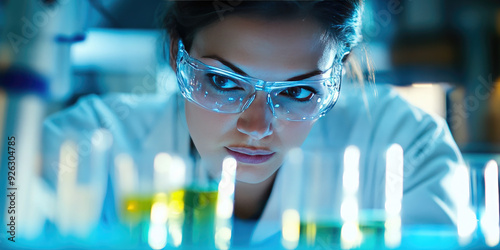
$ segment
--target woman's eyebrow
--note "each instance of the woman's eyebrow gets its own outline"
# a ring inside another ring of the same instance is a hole
[[[219,61],[219,62],[233,70],[234,72],[244,76],[250,76],[247,74],[242,70],[238,67],[224,59],[218,56],[214,55],[207,55],[209,56],[204,56],[201,58],[208,58],[213,59]]]
[[[314,70],[314,71],[300,75],[292,77],[292,78],[287,79],[287,81],[298,81],[306,79],[314,76],[319,75],[323,73],[323,71],[318,70]]]
[[[234,72],[244,76],[250,76],[238,67],[226,60],[218,56],[214,55],[207,55],[209,56],[204,56],[201,58],[208,58],[216,60],[234,71]],[[324,73],[323,71],[318,70],[314,70],[314,71],[296,76],[290,78],[285,81],[298,81],[306,79]]]

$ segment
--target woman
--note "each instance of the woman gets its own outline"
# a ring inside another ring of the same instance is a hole
[[[302,144],[316,120],[330,109],[337,99],[340,86],[341,61],[357,40],[358,14],[361,8],[359,1],[344,1],[344,3],[337,2],[323,3],[327,8],[322,8],[322,3],[313,4],[309,3],[241,3],[229,12],[225,12],[224,21],[218,21],[219,16],[210,3],[191,3],[175,2],[165,18],[166,27],[170,35],[170,60],[172,67],[177,72],[182,94],[186,97],[185,106],[188,127],[195,146],[204,161],[208,162],[213,176],[218,176],[223,158],[228,155],[234,156],[239,163],[237,173],[238,186],[236,190],[235,215],[241,218],[258,218],[264,206],[278,170],[289,150]],[[264,91],[257,91],[253,84],[267,87]],[[266,10],[270,13],[252,13],[252,9]],[[339,16],[345,16],[344,20],[330,20]],[[326,16],[326,20],[317,20],[322,15]],[[225,103],[217,108],[216,102]],[[189,12],[200,11],[204,12],[193,14]],[[236,101],[226,101],[231,97]]]
[[[170,151],[188,154],[198,153],[213,178],[220,176],[222,159],[231,154],[238,162],[234,213],[237,218],[247,220],[260,220],[251,240],[257,243],[278,231],[279,223],[267,224],[262,221],[280,220],[277,189],[279,185],[279,170],[287,153],[293,148],[300,147],[309,135],[304,147],[328,148],[334,156],[341,153],[349,145],[357,145],[361,150],[360,193],[369,194],[359,203],[362,208],[383,208],[383,184],[385,173],[385,151],[390,144],[399,143],[405,151],[405,195],[403,199],[403,222],[437,223],[451,221],[446,207],[453,209],[453,197],[448,194],[445,180],[452,168],[461,163],[462,159],[445,123],[407,104],[389,89],[378,87],[379,95],[363,99],[360,92],[346,82],[337,106],[343,69],[348,68],[348,55],[360,40],[360,18],[363,7],[362,0],[339,0],[335,1],[303,1],[273,2],[257,1],[211,2],[174,1],[170,3],[164,18],[164,26],[170,38],[168,48],[171,66],[176,73],[183,100],[177,96],[136,99],[123,95],[113,95],[101,98],[93,96],[80,101],[77,106],[50,118],[45,125],[46,143],[52,144],[47,150],[58,148],[68,131],[83,131],[103,127],[111,132],[114,142],[110,152],[115,156],[123,152],[140,155],[152,166],[153,152]],[[53,153],[46,152],[45,166],[53,166],[55,162],[61,163]],[[56,168],[49,168],[44,172],[47,178],[54,179]],[[81,155],[80,164],[85,165],[87,155]],[[337,174],[333,182],[341,183],[341,174]],[[190,147],[190,137],[195,148]],[[424,204],[416,209],[415,204]]]

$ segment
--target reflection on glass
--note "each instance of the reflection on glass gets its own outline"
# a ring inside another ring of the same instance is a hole
[[[284,208],[282,215],[282,246],[287,249],[304,248],[336,249],[343,248],[384,248],[384,236],[385,210],[360,210],[358,202],[359,190],[359,170],[360,150],[355,146],[350,146],[338,155],[332,155],[331,151],[323,149],[311,151],[303,151],[295,148],[287,157],[281,174],[285,175],[284,182],[286,199],[282,200]],[[342,168],[333,163],[341,159],[344,164]],[[340,182],[334,181],[337,175],[342,177]]]
[[[221,179],[218,186],[218,195],[216,211],[216,223],[215,244],[218,249],[228,249],[230,245],[232,225],[231,219],[233,214],[234,203],[235,181],[236,172],[237,166],[237,161],[232,157],[228,157],[223,160]]]
[[[466,166],[461,166],[456,170],[455,181],[458,195],[459,200],[457,202],[457,231],[459,238],[459,242],[461,245],[465,245],[469,243],[471,239],[472,235],[475,231],[477,226],[477,218],[474,212],[470,206],[470,178],[469,171]]]
[[[399,246],[401,241],[401,218],[400,214],[402,205],[403,189],[403,175],[404,153],[402,147],[398,144],[394,144],[389,147],[386,156],[386,185],[385,189],[386,193],[386,199],[385,208],[386,212],[385,233],[385,242],[387,246],[393,248]]]
[[[301,230],[300,225],[300,215],[296,210],[292,209],[288,209],[283,212],[282,219],[283,223],[282,224],[282,242],[283,246],[287,249],[295,249],[299,242],[300,234]]]
[[[488,246],[493,247],[499,244],[500,237],[499,220],[499,201],[498,170],[498,165],[494,160],[490,160],[486,165],[484,172],[485,186],[485,206],[483,214],[480,221],[481,229],[485,237],[485,241]]]
[[[344,155],[343,191],[343,200],[341,206],[341,216],[343,223],[341,230],[341,246],[345,249],[360,246],[363,236],[359,228],[359,211],[357,194],[359,185],[359,164],[360,152],[358,148],[354,146],[350,146],[346,148]]]

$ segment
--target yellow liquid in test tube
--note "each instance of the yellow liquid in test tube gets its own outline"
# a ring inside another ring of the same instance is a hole
[[[184,194],[184,215],[183,232],[184,238],[183,245],[192,246],[199,246],[214,247],[214,245],[216,210],[218,191],[211,191],[196,189],[187,189]]]
[[[151,209],[153,202],[153,197],[155,196],[149,195],[131,195],[126,197],[125,197],[122,203],[121,210],[122,220],[128,223],[132,224],[136,224],[142,221],[149,220]]]
[[[321,222],[317,223],[309,222],[311,223],[302,222],[300,225],[300,232],[299,247],[311,247],[323,249],[341,249],[341,234],[343,223],[342,221],[333,222]],[[360,248],[367,249],[378,249],[384,247],[384,221],[365,221],[367,222],[360,221],[359,228],[363,237]]]
[[[188,188],[174,191],[167,194],[162,193],[151,195],[131,195],[124,198],[121,207],[121,217],[123,221],[133,226],[144,223],[148,223],[151,219],[151,211],[154,204],[160,202],[165,204],[168,210],[167,225],[170,245],[177,246],[181,244],[187,246],[214,246],[216,206],[217,203],[218,191],[206,190],[195,188]]]

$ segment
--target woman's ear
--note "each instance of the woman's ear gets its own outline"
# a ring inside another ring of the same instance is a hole
[[[347,71],[346,70],[347,67],[348,69],[350,65],[352,68],[352,58],[350,56],[351,52],[348,52],[343,55],[341,62],[343,66],[342,69],[342,76],[345,76]]]
[[[179,38],[176,36],[172,36],[170,37],[169,52],[169,63],[174,72],[176,72],[176,62],[178,50],[178,46]]]
[[[348,52],[344,54],[342,59],[341,62],[344,63],[349,59],[351,53],[349,52]]]

